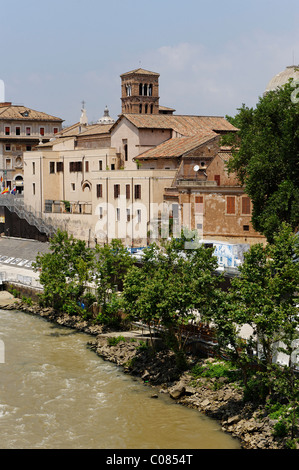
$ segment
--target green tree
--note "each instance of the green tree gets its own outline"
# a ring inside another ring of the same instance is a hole
[[[265,390],[271,391],[272,385],[268,379],[277,351],[283,351],[291,358],[296,340],[299,336],[298,292],[299,278],[299,264],[296,260],[298,249],[296,242],[296,237],[289,226],[283,224],[279,232],[275,234],[273,243],[265,246],[259,244],[253,245],[245,255],[244,263],[240,268],[240,276],[232,280],[230,291],[219,293],[217,309],[215,309],[213,318],[216,325],[219,337],[219,343],[236,363],[242,368],[245,385],[247,384],[248,372],[253,362],[253,357],[250,353],[251,350],[258,350],[259,358],[258,362],[260,369],[264,374],[260,374],[260,378],[266,383]],[[240,336],[240,329],[246,324],[252,328],[252,334],[247,341],[243,341]]]
[[[150,245],[144,252],[143,262],[141,268],[134,267],[128,274],[124,282],[123,299],[125,310],[134,318],[147,324],[150,329],[153,324],[161,326],[170,347],[176,354],[178,365],[183,368],[185,360],[184,356],[185,328],[191,320],[195,318],[195,309],[206,313],[213,290],[219,280],[214,273],[218,262],[213,255],[212,250],[199,246],[195,249],[184,249],[186,240],[183,236],[179,239],[172,239],[163,243],[161,249],[155,244]]]
[[[116,310],[118,309],[119,305],[118,299],[115,293],[117,289],[122,287],[123,280],[127,272],[133,265],[133,261],[127,249],[123,246],[121,241],[117,239],[113,239],[110,244],[108,244],[101,246],[97,245],[95,256],[95,279],[97,295],[97,301],[101,308],[103,314],[112,313],[111,306],[113,305]]]
[[[57,311],[65,311],[71,313],[75,313],[79,311],[78,304],[85,291],[87,283],[90,279],[90,275],[93,265],[93,254],[91,249],[87,247],[84,241],[75,239],[73,236],[69,236],[66,231],[61,231],[59,229],[50,241],[50,252],[38,255],[34,264],[35,271],[40,271],[40,282],[43,286],[43,292],[41,295],[41,299],[44,304],[52,307]]]
[[[228,119],[239,128],[239,132],[235,136],[230,136],[229,144],[233,144],[233,156],[228,164],[229,172],[235,172],[246,192],[253,202],[252,223],[254,228],[265,235],[269,241],[273,241],[273,237],[283,221],[291,225],[294,230],[298,227],[299,221],[299,110],[298,104],[292,102],[291,95],[294,89],[290,83],[261,97],[255,109],[243,105],[236,116]]]

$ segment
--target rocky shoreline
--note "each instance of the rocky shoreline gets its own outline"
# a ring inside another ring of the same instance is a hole
[[[145,347],[145,343],[139,333],[133,330],[128,332],[113,332],[105,331],[101,325],[94,325],[66,314],[55,314],[51,308],[41,309],[37,304],[29,305],[5,291],[0,291],[0,308],[5,309],[22,311],[29,314],[36,315],[62,326],[72,328],[92,336],[88,345],[98,356],[123,368],[124,372],[140,378],[145,383],[152,388],[152,398],[158,398],[160,393],[168,393],[171,398],[181,405],[195,409],[209,417],[217,420],[221,425],[223,430],[239,440],[241,449],[285,449],[285,441],[273,436],[273,426],[276,422],[270,419],[262,407],[258,408],[250,403],[244,403],[242,399],[242,391],[228,383],[225,379],[205,378],[195,379],[190,372],[180,373],[176,367],[173,353],[162,349],[153,354],[149,348]],[[204,363],[216,359],[203,359]],[[198,359],[189,357],[191,363]],[[114,336],[119,341],[111,341]],[[119,342],[120,336],[124,338]]]

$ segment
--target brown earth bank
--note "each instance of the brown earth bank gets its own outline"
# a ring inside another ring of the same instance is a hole
[[[189,370],[183,373],[177,370],[175,356],[171,351],[162,348],[154,353],[151,348],[145,347],[146,338],[141,331],[137,330],[115,332],[107,330],[102,327],[66,314],[57,314],[50,308],[40,308],[38,304],[29,305],[5,291],[0,291],[0,309],[17,310],[36,315],[64,327],[69,327],[93,336],[87,344],[98,356],[123,368],[124,372],[140,378],[142,382],[152,388],[152,398],[158,399],[160,393],[166,393],[179,404],[195,409],[209,417],[217,420],[221,425],[223,430],[239,440],[242,449],[286,449],[286,440],[273,436],[273,427],[276,421],[270,419],[264,407],[249,402],[244,403],[242,390],[227,382],[225,378],[203,378],[195,379]],[[191,366],[200,361],[204,364],[217,359],[193,357],[189,355],[188,360]],[[114,337],[117,341],[110,340]]]

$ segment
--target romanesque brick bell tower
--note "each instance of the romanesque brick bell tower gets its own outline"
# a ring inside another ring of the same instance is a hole
[[[159,114],[159,73],[151,72],[140,68],[121,75],[121,89],[122,111],[123,114]]]

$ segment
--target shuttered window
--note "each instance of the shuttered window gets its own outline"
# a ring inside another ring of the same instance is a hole
[[[96,188],[97,192],[97,198],[101,198],[102,196],[102,184],[97,184]]]
[[[134,190],[134,195],[135,199],[141,199],[141,185],[137,184],[139,185],[135,185]]]
[[[235,214],[235,196],[227,196],[226,203],[227,203],[226,212],[228,214]]]
[[[120,186],[121,185],[118,184],[114,185],[114,197],[115,199],[119,197],[120,193]]]
[[[243,197],[242,200],[242,214],[246,214],[244,215],[250,214],[251,210],[250,198],[248,197]]]
[[[70,162],[69,165],[69,171],[72,172],[82,172],[82,163],[81,161],[78,161],[74,162]]]
[[[126,184],[126,199],[130,199],[130,185],[128,184]]]
[[[196,196],[195,199],[195,212],[198,213],[203,213],[203,196]]]

